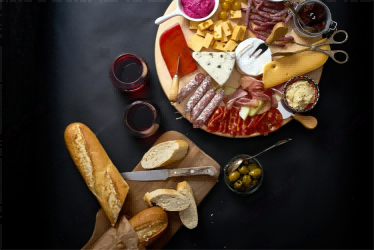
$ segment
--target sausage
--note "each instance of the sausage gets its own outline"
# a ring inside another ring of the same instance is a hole
[[[195,106],[192,111],[190,121],[193,123],[200,114],[213,98],[215,94],[215,89],[210,89],[201,99]]]
[[[204,74],[200,73],[199,73],[192,79],[191,79],[189,83],[182,88],[178,94],[177,99],[177,103],[180,104],[193,90],[194,89],[204,80],[205,76]]]
[[[193,125],[194,128],[199,128],[203,126],[204,124],[210,117],[213,113],[216,108],[221,102],[224,98],[224,90],[222,90],[215,94],[214,98],[213,98],[201,113]]]
[[[211,79],[212,78],[208,75],[203,81],[201,85],[199,86],[195,92],[191,97],[187,103],[184,109],[184,115],[192,110],[194,107],[202,97],[207,91],[210,85]]]

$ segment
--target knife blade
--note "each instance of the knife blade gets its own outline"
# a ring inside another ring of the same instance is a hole
[[[213,176],[218,176],[219,174],[215,167],[211,166],[205,166],[203,167],[180,168],[176,169],[169,169],[155,170],[141,171],[127,172],[121,173],[122,177],[126,180],[141,181],[148,181],[165,180],[171,177],[186,176],[206,175]]]

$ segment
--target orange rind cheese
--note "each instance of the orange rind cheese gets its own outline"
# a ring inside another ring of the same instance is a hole
[[[329,56],[322,52],[316,51],[307,51],[283,57],[268,63],[264,66],[263,77],[264,87],[265,89],[270,88],[285,82],[289,80],[290,78],[304,74],[314,70],[322,66],[327,60]],[[324,50],[331,50],[330,45],[324,45],[317,48]],[[326,39],[326,38],[313,44],[323,43]]]

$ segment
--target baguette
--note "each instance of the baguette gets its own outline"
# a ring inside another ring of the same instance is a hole
[[[140,242],[145,248],[151,244],[160,237],[165,230],[168,224],[168,219],[167,214],[162,208],[158,207],[153,207],[144,210],[139,213],[129,220],[130,223],[134,228],[138,236]]]
[[[144,169],[152,169],[162,167],[177,161],[183,158],[187,153],[188,145],[185,141],[181,140],[175,140],[171,141],[168,141],[158,144],[150,149],[143,157],[141,161],[141,164]]]
[[[177,187],[177,191],[187,197],[190,203],[190,205],[187,209],[180,211],[179,212],[180,218],[182,222],[187,228],[192,229],[196,227],[198,223],[198,217],[197,206],[194,197],[193,192],[189,184],[185,181],[178,183]]]
[[[75,164],[90,190],[96,197],[111,223],[113,227],[116,223],[120,212],[129,190],[129,187],[113,164],[103,147],[93,132],[85,125],[81,123],[71,123],[65,130],[64,137],[67,148]]]
[[[151,192],[147,192],[143,198],[146,202],[149,207],[153,206],[152,202],[153,203],[167,211],[180,211],[186,209],[190,204],[188,199],[183,195],[176,191],[172,189],[158,189]]]

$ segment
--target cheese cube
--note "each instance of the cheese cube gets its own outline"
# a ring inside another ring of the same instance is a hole
[[[226,36],[224,32],[222,32],[222,39],[219,41],[223,42],[227,42],[229,40],[227,36]]]
[[[188,45],[191,49],[195,51],[199,51],[201,50],[203,46],[204,38],[196,34],[195,34],[191,40],[189,41]]]
[[[232,34],[231,39],[235,41],[239,41],[241,36],[243,32],[241,28],[241,26],[235,26],[235,27]]]
[[[198,26],[200,22],[193,21],[189,21],[189,29],[193,30],[194,29],[198,29]]]
[[[211,40],[210,46],[214,46],[213,45],[215,41],[213,36],[212,42]]]
[[[214,34],[214,39],[217,40],[223,39],[222,38],[222,26],[220,25],[216,26],[215,25],[213,36]]]
[[[213,22],[210,18],[209,20],[203,22],[198,25],[198,29],[200,29],[202,31],[209,28],[212,24],[213,26]]]
[[[212,41],[214,41],[213,36],[212,34],[208,33],[207,33],[204,39],[203,43],[203,47],[208,48],[209,48],[210,44],[211,46]]]
[[[247,27],[245,26],[240,26],[241,30],[243,31],[239,39],[241,41],[243,41],[245,37]]]
[[[213,31],[215,26],[221,25],[220,24],[224,21],[220,20],[214,21],[214,24],[213,25],[209,27],[209,30]]]
[[[230,13],[230,18],[233,19],[238,19],[242,17],[241,10],[235,11],[231,10]]]
[[[226,52],[227,51],[233,51],[236,47],[238,44],[234,41],[230,39],[227,43],[224,48]]]
[[[233,28],[233,27],[230,21],[231,20],[228,20],[226,21],[228,25],[232,32]]]
[[[229,26],[227,22],[228,21],[224,22],[221,24],[222,28],[223,31],[226,36],[230,36],[232,33],[232,31]]]
[[[225,45],[226,45],[225,43],[216,41],[213,46],[213,49],[219,50],[225,52]]]
[[[206,35],[209,31],[208,30],[204,30],[202,31],[199,29],[198,28],[196,34],[200,36],[205,37]]]

